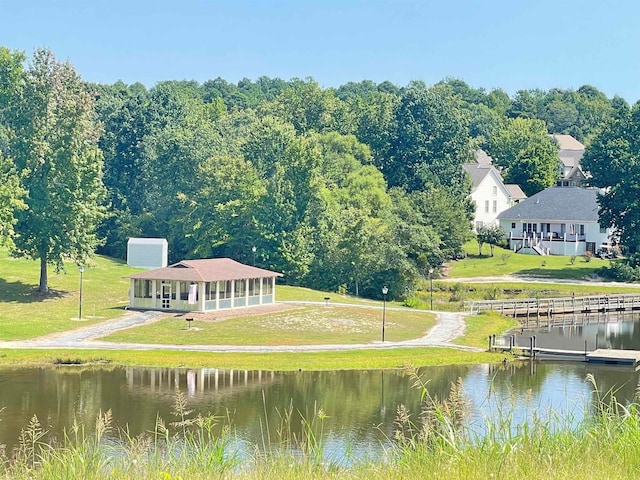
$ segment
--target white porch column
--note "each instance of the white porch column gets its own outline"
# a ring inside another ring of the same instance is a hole
[[[205,282],[199,282],[198,285],[199,292],[198,301],[198,307],[199,311],[204,312],[205,310]]]
[[[262,305],[263,303],[263,278],[260,278],[259,285],[259,304]]]
[[[135,279],[130,279],[129,299],[129,306],[131,307],[135,307]]]
[[[249,279],[245,279],[245,306],[249,306]]]
[[[231,284],[231,308],[234,308],[235,304],[235,280],[230,280]]]
[[[152,299],[153,299],[152,303],[152,307],[157,309],[158,308],[159,308],[158,304],[159,298],[158,300],[157,289],[157,279],[156,281],[155,279],[151,281],[151,287]]]
[[[220,291],[219,286],[219,281],[216,281],[215,284],[215,310],[218,310],[219,308],[219,295]]]
[[[275,276],[271,278],[272,288],[272,303],[275,303],[276,298],[275,295]]]

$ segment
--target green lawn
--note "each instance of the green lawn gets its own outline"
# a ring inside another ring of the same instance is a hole
[[[594,257],[588,262],[581,256],[577,256],[572,265],[570,256],[559,256],[553,255],[545,256],[517,254],[505,249],[497,247],[494,250],[494,257],[490,256],[489,246],[483,246],[483,256],[479,256],[476,241],[465,244],[465,248],[468,253],[467,259],[449,262],[448,278],[461,278],[508,275],[513,274],[549,278],[582,280],[586,279],[602,266],[609,265],[609,260],[604,260]]]
[[[169,318],[150,324],[114,333],[102,340],[118,342],[157,343],[183,345],[196,344],[219,345],[283,345],[368,343],[381,340],[382,320],[382,309],[339,306],[302,306],[289,310],[266,314],[232,318],[219,321],[193,321],[191,327],[187,327],[183,319]],[[434,314],[409,309],[397,310],[387,308],[385,318],[385,341],[400,341],[412,339],[422,336],[435,324]]]
[[[9,257],[6,249],[0,249],[0,340],[28,339],[50,333],[62,331],[120,316],[123,312],[122,308],[128,304],[129,280],[123,277],[138,270],[130,268],[124,262],[98,256],[90,261],[83,273],[83,284],[82,321],[78,321],[79,307],[80,274],[75,264],[71,263],[65,264],[66,272],[56,273],[52,267],[49,274],[50,294],[43,296],[37,293],[39,278],[39,262]]]

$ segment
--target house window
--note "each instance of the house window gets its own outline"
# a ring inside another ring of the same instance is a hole
[[[497,186],[493,186],[492,188],[492,192],[495,197],[497,194]]]
[[[485,213],[489,213],[489,203],[490,203],[487,199],[485,202]]]
[[[497,213],[497,202],[495,199],[493,202],[493,213]]]
[[[584,236],[585,232],[584,224],[580,224],[582,225],[579,225],[579,235]]]
[[[516,224],[517,223],[513,222],[511,224],[511,229],[515,229],[516,228]]]

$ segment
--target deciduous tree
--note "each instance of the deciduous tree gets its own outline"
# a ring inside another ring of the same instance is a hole
[[[13,157],[21,176],[21,182],[26,192],[26,209],[18,212],[14,254],[40,260],[40,273],[39,292],[48,292],[47,266],[52,263],[58,270],[64,268],[64,260],[69,258],[82,265],[100,242],[96,234],[96,227],[107,211],[102,204],[106,193],[102,181],[102,155],[97,145],[100,129],[95,119],[94,98],[70,63],[59,63],[49,50],[37,50],[24,76],[22,92],[10,101],[9,124],[16,134],[11,144]]]

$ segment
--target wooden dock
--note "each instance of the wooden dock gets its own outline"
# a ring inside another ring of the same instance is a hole
[[[598,364],[631,366],[637,368],[640,364],[640,351],[634,350],[604,349],[599,349],[588,351],[586,341],[584,350],[571,350],[541,347],[537,346],[535,336],[530,337],[530,342],[529,346],[516,345],[513,337],[511,337],[508,345],[495,344],[495,335],[489,338],[489,351],[516,352],[533,358],[548,357],[561,358],[576,361]]]
[[[579,314],[591,314],[615,312],[625,312],[640,311],[640,294],[616,294],[614,295],[585,296],[575,297],[513,299],[473,301],[469,303],[469,312],[477,314],[487,311],[497,311],[504,315],[515,317],[551,317],[556,315]]]
[[[640,362],[640,351],[626,350],[598,349],[587,354],[587,362],[592,363],[606,364],[629,365],[635,367],[637,367]]]

